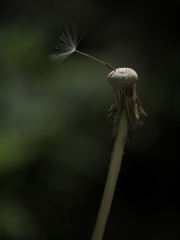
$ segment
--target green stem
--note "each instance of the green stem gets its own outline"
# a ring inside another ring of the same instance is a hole
[[[106,183],[102,199],[101,204],[95,226],[94,231],[92,236],[92,240],[102,240],[108,216],[113,198],[114,193],[119,172],[122,160],[122,159],[124,148],[125,143],[128,130],[128,126],[127,117],[125,109],[124,109],[121,115],[119,122],[119,126],[116,138],[114,145],[111,161],[108,174]]]

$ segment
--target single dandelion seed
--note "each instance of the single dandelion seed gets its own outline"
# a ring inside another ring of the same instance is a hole
[[[115,71],[116,69],[109,64],[98,59],[92,56],[85,53],[81,52],[77,50],[78,45],[85,35],[85,31],[80,31],[77,24],[76,24],[72,26],[72,31],[71,31],[66,27],[64,32],[62,32],[60,39],[56,47],[57,50],[59,50],[49,57],[52,61],[56,61],[60,62],[69,57],[72,53],[76,52],[83,55],[93,59],[101,63],[108,68]]]

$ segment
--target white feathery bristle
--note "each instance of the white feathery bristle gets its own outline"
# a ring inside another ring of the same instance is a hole
[[[57,61],[61,62],[62,61],[68,57],[74,52],[75,52],[78,45],[80,41],[81,41],[85,34],[85,33],[83,30],[82,32],[78,29],[78,25],[76,24],[74,24],[71,31],[66,27],[64,32],[62,32],[60,39],[60,43],[59,41],[56,47],[57,50],[59,51],[54,53],[56,54],[51,55],[50,58],[53,61]]]

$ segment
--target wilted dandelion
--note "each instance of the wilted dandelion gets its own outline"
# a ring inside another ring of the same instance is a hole
[[[58,61],[60,62],[69,57],[72,53],[76,52],[83,55],[91,58],[103,64],[107,67],[111,69],[111,70],[115,70],[115,68],[111,66],[111,65],[100,60],[96,58],[85,53],[81,52],[77,50],[78,45],[85,35],[85,31],[83,30],[84,31],[79,30],[78,25],[76,24],[72,26],[72,31],[71,31],[66,27],[64,32],[62,32],[60,39],[60,40],[56,46],[56,49],[59,50],[49,57],[53,61]]]
[[[85,31],[80,31],[77,25],[74,25],[71,32],[66,26],[65,31],[61,33],[60,41],[56,47],[58,51],[50,57],[54,61],[62,61],[68,57],[73,53],[76,52],[91,58],[103,64],[107,67],[113,70],[108,76],[108,82],[113,88],[114,97],[115,101],[115,107],[111,110],[111,114],[108,116],[114,115],[114,126],[113,137],[115,141],[110,165],[106,184],[99,212],[93,233],[92,240],[102,240],[103,235],[106,224],[112,201],[117,179],[121,164],[124,148],[125,143],[128,136],[130,137],[136,128],[137,126],[141,124],[140,115],[146,115],[146,114],[141,105],[136,92],[136,83],[138,79],[137,73],[133,69],[127,68],[120,68],[116,69],[109,64],[104,62],[85,53],[78,51],[77,48],[79,43],[85,35]]]
[[[91,58],[103,64],[110,69],[113,70],[110,74],[111,77],[108,80],[113,89],[115,101],[115,108],[108,116],[114,115],[115,117],[114,123],[118,123],[119,118],[121,115],[124,104],[128,114],[129,124],[129,136],[131,136],[137,126],[141,124],[140,120],[139,115],[146,115],[140,103],[136,93],[135,84],[138,79],[134,77],[133,70],[128,68],[122,68],[116,69],[109,64],[102,61],[94,57],[82,52],[77,49],[78,45],[85,35],[85,30],[80,30],[77,24],[72,25],[72,30],[69,30],[66,26],[60,37],[60,40],[56,46],[57,52],[49,58],[53,61],[57,61],[61,62],[75,52]],[[115,139],[117,131],[118,125],[119,124],[115,124],[113,135],[113,139]]]

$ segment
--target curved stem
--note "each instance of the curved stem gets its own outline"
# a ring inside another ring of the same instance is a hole
[[[102,240],[108,216],[113,198],[114,193],[117,180],[122,160],[122,159],[124,148],[125,143],[128,130],[128,122],[126,113],[125,108],[124,108],[119,121],[119,125],[117,134],[114,146],[110,165],[106,183],[99,212],[92,237],[92,240]]]
[[[83,55],[93,59],[103,64],[105,64],[103,65],[110,69],[115,71],[116,69],[109,64],[102,61],[92,56],[85,53],[81,52],[77,50],[74,51],[76,52]]]

